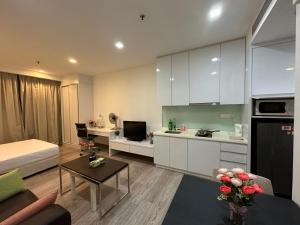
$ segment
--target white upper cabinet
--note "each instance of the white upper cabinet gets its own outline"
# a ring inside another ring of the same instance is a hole
[[[172,105],[188,105],[189,103],[189,90],[188,61],[188,52],[182,52],[184,53],[180,53],[173,55],[172,56],[172,76],[171,81],[172,79]]]
[[[157,66],[156,70],[157,78],[157,90],[158,100],[160,105],[165,106],[172,105],[172,101],[171,92],[172,88],[171,81],[171,71],[172,67],[171,60],[171,56],[164,56],[166,57],[161,57],[157,59]]]
[[[294,95],[294,76],[295,54],[295,42],[293,41],[283,43],[279,43],[262,47],[253,48],[252,80],[252,96],[259,95]]]
[[[220,104],[244,104],[244,97],[245,75],[245,39],[240,39],[221,44],[221,59],[220,82]]]
[[[190,86],[190,103],[208,103],[219,102],[219,94],[220,96],[219,87],[220,60],[220,45],[216,45],[189,51],[189,58],[190,80],[189,78]]]
[[[168,56],[157,58],[157,92],[160,105],[165,106],[178,105],[185,105],[201,103],[239,104],[244,104],[245,76],[245,63],[246,59],[245,48],[245,38],[237,40],[193,50]]]

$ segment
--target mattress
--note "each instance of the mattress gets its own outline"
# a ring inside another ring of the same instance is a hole
[[[12,169],[19,167],[41,160],[56,156],[59,154],[59,149],[58,145],[35,139],[30,139],[32,140],[28,140],[10,143],[0,145],[0,172],[6,171]]]

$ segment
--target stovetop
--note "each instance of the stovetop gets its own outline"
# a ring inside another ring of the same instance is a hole
[[[215,132],[219,132],[219,130],[211,130],[205,129],[201,129],[197,131],[195,135],[196,136],[201,137],[205,137],[212,138],[212,134]]]

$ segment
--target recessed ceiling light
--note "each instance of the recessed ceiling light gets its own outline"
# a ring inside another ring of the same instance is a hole
[[[158,68],[156,68],[156,72],[160,72],[160,69]]]
[[[68,61],[73,64],[76,64],[77,62],[77,60],[73,58],[69,58],[69,60]]]
[[[218,57],[215,57],[211,59],[212,62],[216,62],[220,60],[219,59]]]
[[[208,16],[209,20],[213,21],[217,19],[221,16],[222,12],[222,6],[220,5],[216,5],[212,7],[209,12]]]
[[[294,67],[288,67],[284,69],[287,71],[293,71],[294,69]]]
[[[115,47],[118,49],[123,49],[124,48],[124,44],[120,41],[119,41],[115,43]]]

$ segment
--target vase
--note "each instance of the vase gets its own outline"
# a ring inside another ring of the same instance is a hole
[[[248,210],[247,206],[239,206],[233,203],[229,203],[229,218],[232,224],[235,225],[246,225],[246,219]]]

